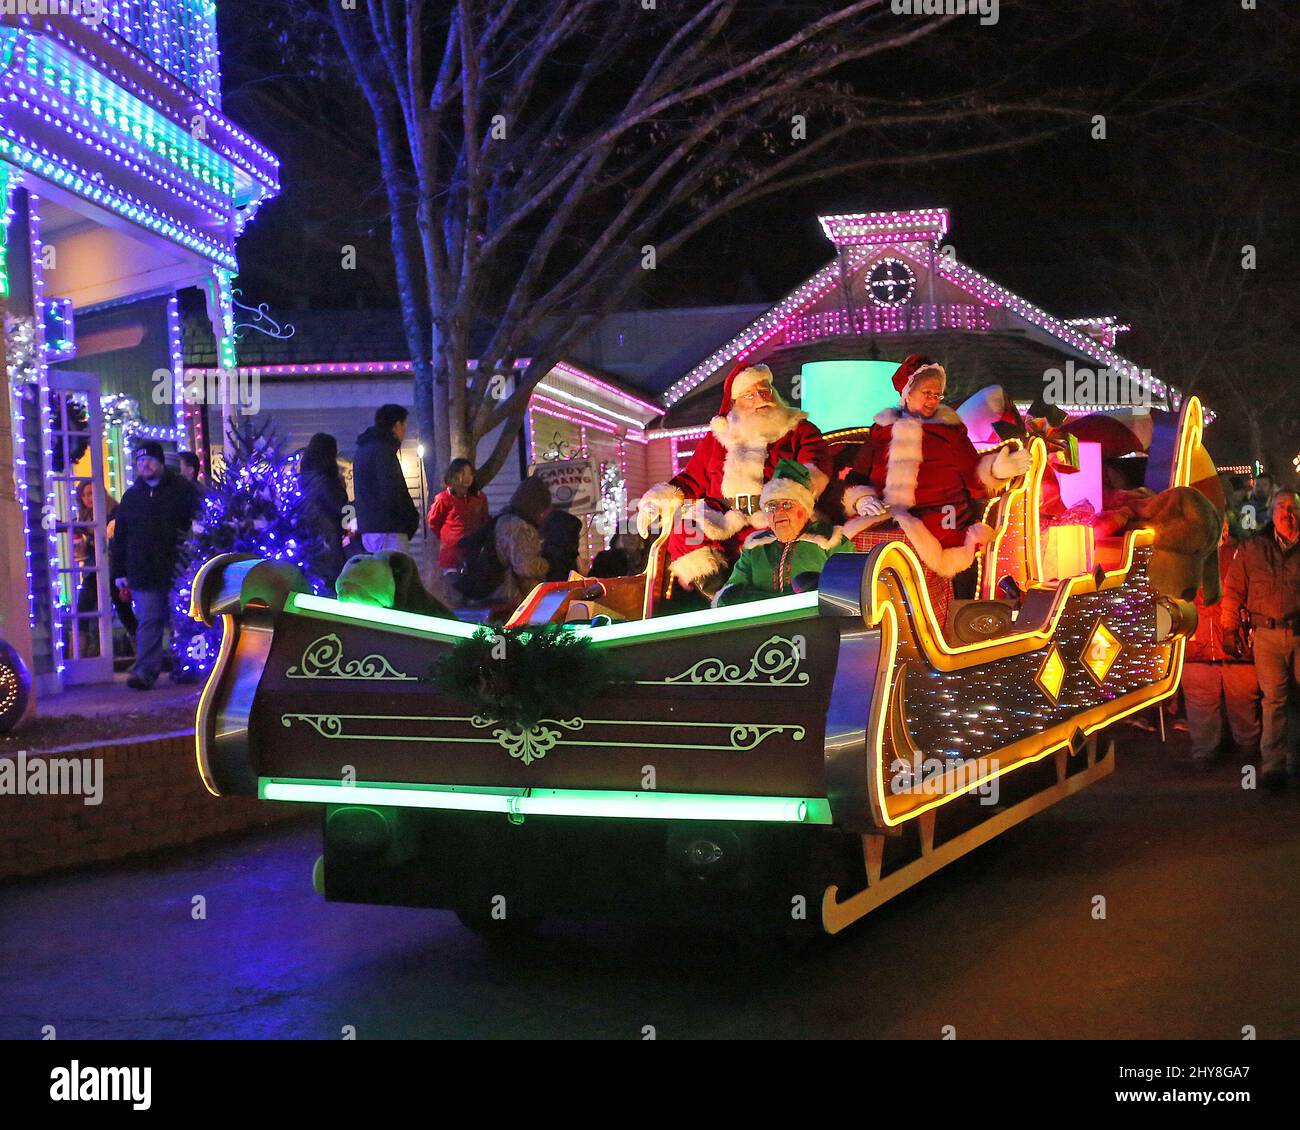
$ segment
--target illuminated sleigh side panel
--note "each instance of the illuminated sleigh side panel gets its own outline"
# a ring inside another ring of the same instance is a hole
[[[935,809],[995,777],[1066,748],[1078,749],[1084,739],[1114,722],[1173,694],[1181,675],[1185,639],[1156,640],[1156,595],[1145,575],[1155,533],[1142,528],[1125,533],[1118,567],[1044,584],[1038,516],[1047,452],[1041,439],[1032,440],[1030,472],[988,508],[998,516],[980,584],[1010,576],[1027,590],[1014,632],[965,646],[950,643],[941,629],[928,596],[919,560],[909,546],[897,541],[874,548],[861,572],[859,606],[865,624],[879,632],[876,675],[872,683],[865,770],[844,769],[840,750],[828,750],[828,790],[837,823],[850,829],[891,828]],[[1187,485],[1193,451],[1201,439],[1204,421],[1198,399],[1190,398],[1179,419],[1166,482]],[[822,589],[842,607],[850,607],[857,562],[840,556],[828,562]],[[843,700],[831,704],[834,713],[849,712]]]
[[[1129,534],[1127,563],[1097,584],[1095,577],[1069,578],[1052,597],[1041,625],[976,645],[949,645],[933,620],[916,554],[898,542],[877,548],[863,576],[865,622],[880,629],[880,659],[871,713],[872,756],[868,765],[870,814],[877,827],[890,828],[939,806],[993,778],[1071,746],[1125,716],[1170,695],[1177,687],[1185,641],[1155,642],[1155,595],[1145,580],[1152,536],[1147,530]],[[1028,601],[1021,619],[1032,618],[1034,609]]]
[[[876,664],[861,763],[852,740],[828,746],[828,795],[839,827],[860,833],[866,885],[843,897],[837,885],[827,886],[822,899],[822,926],[832,934],[992,837],[1114,771],[1113,745],[1100,756],[1094,735],[1114,722],[1175,693],[1181,673],[1186,637],[1157,639],[1157,595],[1146,579],[1155,534],[1148,529],[1129,531],[1122,540],[1117,567],[1044,584],[1038,513],[1046,449],[1034,440],[1029,474],[992,507],[997,529],[983,564],[982,595],[992,597],[997,580],[1009,576],[1026,590],[1014,631],[971,645],[951,645],[938,626],[915,552],[899,542],[876,547],[859,573],[846,557],[829,561],[822,583],[823,600],[850,614],[860,609],[864,623],[877,633]],[[935,836],[938,813],[991,781],[1050,758],[1056,778],[1010,807],[979,816],[974,825],[941,843]],[[1202,437],[1201,404],[1193,397],[1184,406],[1171,448],[1147,474],[1160,486],[1189,485],[1192,454]],[[909,862],[885,870],[886,840],[915,827]],[[832,718],[852,715],[849,687],[838,684],[830,706]],[[852,582],[861,583],[855,602]]]
[[[211,795],[256,794],[257,784],[250,747],[249,722],[272,644],[275,623],[291,593],[308,589],[304,575],[295,566],[272,564],[246,554],[223,554],[209,560],[197,571],[192,586],[190,616],[210,626],[220,621],[223,627],[221,646],[198,704],[196,716],[196,757],[199,774]]]

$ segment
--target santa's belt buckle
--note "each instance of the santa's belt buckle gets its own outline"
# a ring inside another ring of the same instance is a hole
[[[748,494],[744,495],[738,495],[730,500],[733,507],[739,511],[747,515],[755,513],[761,506],[760,495],[754,494]]]

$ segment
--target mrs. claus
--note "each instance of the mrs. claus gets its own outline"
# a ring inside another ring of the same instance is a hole
[[[993,534],[989,526],[979,521],[982,503],[1028,469],[1030,456],[1026,450],[1001,448],[982,456],[976,451],[958,414],[942,402],[947,380],[945,368],[928,358],[914,353],[901,364],[892,379],[900,401],[898,407],[884,410],[876,418],[867,441],[863,443],[845,480],[846,533],[894,521],[903,532],[925,566],[941,577],[953,577],[971,565],[978,550]]]

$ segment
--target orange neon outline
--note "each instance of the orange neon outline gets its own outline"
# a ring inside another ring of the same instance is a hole
[[[955,775],[963,769],[959,765],[944,774],[943,791],[932,800],[900,813],[891,812],[890,799],[885,791],[884,732],[895,676],[898,642],[898,613],[881,576],[890,567],[913,615],[909,618],[925,658],[939,670],[960,670],[984,659],[1000,659],[1031,651],[1053,637],[1065,604],[1077,589],[1084,593],[1116,587],[1128,578],[1136,546],[1154,541],[1154,530],[1132,530],[1125,535],[1123,561],[1119,569],[1103,573],[1100,585],[1094,576],[1067,578],[1059,587],[1044,628],[999,640],[952,647],[940,631],[918,558],[906,543],[891,542],[875,548],[871,570],[869,607],[863,609],[867,626],[880,628],[881,648],[871,706],[868,753],[869,803],[877,826],[895,827],[947,803],[1020,766],[1036,763],[1063,748],[1069,748],[1076,731],[1088,736],[1175,694],[1180,681],[1186,648],[1185,636],[1172,641],[1168,672],[1163,679],[1107,703],[1100,704],[997,751],[995,763],[1010,758],[1012,762],[956,789]],[[1198,398],[1190,397],[1184,404],[1180,419],[1173,485],[1188,486],[1192,453],[1203,432],[1203,412]]]
[[[977,587],[982,599],[996,599],[997,563],[1000,559],[1002,545],[1012,526],[1011,513],[1014,503],[1019,502],[1021,507],[1019,524],[1023,527],[1024,568],[1027,588],[1039,583],[1042,576],[1041,536],[1037,529],[1037,520],[1031,521],[1030,514],[1037,516],[1041,508],[1041,484],[1048,461],[1047,447],[1041,438],[1033,437],[1028,448],[1032,462],[1020,484],[990,499],[981,520],[986,520],[990,510],[1000,503],[1002,508],[994,537],[981,555]],[[1019,440],[1009,444],[1013,449],[1024,446]]]

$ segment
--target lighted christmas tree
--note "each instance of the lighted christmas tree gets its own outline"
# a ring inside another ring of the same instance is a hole
[[[215,659],[221,640],[220,623],[210,629],[189,617],[191,587],[198,568],[215,555],[232,552],[251,553],[269,560],[288,561],[303,569],[316,592],[325,592],[324,584],[310,566],[316,555],[313,535],[307,533],[301,518],[302,500],[298,472],[299,454],[282,455],[272,421],[261,424],[232,422],[228,432],[230,443],[228,458],[212,476],[202,500],[194,534],[182,555],[181,573],[173,595],[172,637],[173,677],[185,682],[204,677]]]

